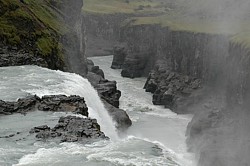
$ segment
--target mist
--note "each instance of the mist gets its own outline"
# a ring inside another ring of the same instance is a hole
[[[207,86],[208,91],[205,90],[203,95],[204,99],[193,108],[198,112],[190,124],[191,129],[186,132],[191,135],[187,140],[188,146],[195,152],[198,163],[199,166],[250,166],[250,120],[250,95],[249,68],[248,66],[249,62],[248,51],[242,51],[242,49],[232,44],[229,38],[241,32],[249,31],[250,1],[248,0],[197,0],[189,1],[187,0],[183,3],[195,4],[193,5],[188,5],[187,11],[187,15],[198,18],[202,20],[211,21],[211,24],[215,24],[219,31],[228,34],[229,42],[228,52],[225,55],[221,54],[223,61],[219,58],[214,61],[219,64],[216,72],[221,74],[216,79],[216,84],[211,84]],[[195,140],[190,139],[195,138]]]

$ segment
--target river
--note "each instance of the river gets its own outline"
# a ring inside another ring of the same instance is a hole
[[[51,127],[56,124],[60,116],[65,116],[71,113],[59,113],[34,111],[25,115],[17,114],[0,117],[0,136],[5,136],[10,134],[21,133],[9,138],[0,138],[0,166],[42,166],[46,165],[61,166],[66,166],[70,165],[75,166],[171,166],[193,166],[193,155],[186,152],[185,137],[186,126],[191,119],[190,115],[177,115],[169,110],[163,108],[159,106],[152,105],[151,100],[152,94],[144,92],[142,88],[146,78],[138,78],[134,79],[122,78],[119,70],[110,69],[112,56],[105,57],[94,57],[90,58],[105,71],[106,78],[110,80],[116,80],[118,87],[122,93],[120,108],[126,110],[133,121],[133,125],[129,130],[118,137],[109,121],[110,117],[106,117],[103,113],[103,104],[99,103],[100,99],[97,97],[96,92],[90,85],[87,80],[75,74],[58,71],[54,71],[35,66],[8,67],[0,68],[0,99],[12,101],[30,94],[35,94],[39,96],[51,94],[79,95],[85,97],[86,102],[89,107],[91,117],[96,118],[100,124],[102,129],[111,139],[84,145],[76,143],[65,143],[57,144],[52,141],[43,142],[35,140],[34,135],[29,134],[29,130],[33,127],[46,124]]]

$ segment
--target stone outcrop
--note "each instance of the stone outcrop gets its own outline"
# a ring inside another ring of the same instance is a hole
[[[40,98],[36,96],[30,96],[22,99],[18,99],[18,101],[14,102],[8,102],[0,101],[0,115],[9,115],[15,113],[26,113],[35,109],[42,111],[63,112],[70,112],[81,115],[85,116],[85,118],[77,116],[73,116],[61,117],[58,122],[58,124],[53,128],[48,127],[50,126],[45,125],[32,128],[30,132],[31,134],[35,133],[37,138],[41,140],[48,140],[55,139],[61,142],[76,142],[86,143],[90,141],[94,141],[100,139],[108,139],[100,129],[100,127],[96,120],[88,118],[88,109],[85,103],[84,98],[77,96],[54,95],[53,95],[48,96],[44,96]],[[9,138],[14,136],[20,133],[15,133],[17,134],[13,134],[6,136],[0,138]]]
[[[29,97],[19,99],[15,102],[10,102],[0,101],[0,115],[9,115],[15,113],[26,113],[35,109],[36,108],[41,111],[65,112],[71,112],[79,114],[86,116],[88,116],[88,109],[83,98],[79,96],[75,96],[55,95],[50,95],[48,96],[44,96],[40,98],[36,96],[27,96]]]
[[[104,103],[106,108],[113,119],[116,122],[116,126],[119,131],[124,131],[128,129],[132,124],[132,122],[129,117],[127,113],[123,110],[115,107],[110,104],[104,100],[103,99],[103,103]]]
[[[167,70],[159,69],[155,69],[154,71],[150,73],[144,87],[145,91],[153,93],[153,98],[152,100],[153,104],[158,105],[163,105],[167,108],[174,110],[179,113],[185,112],[184,108],[181,108],[181,103],[180,105],[179,101],[184,100],[191,95],[193,91],[201,87],[201,80],[196,78],[191,77]]]
[[[47,67],[49,66],[47,62],[42,58],[38,56],[33,56],[28,53],[25,53],[25,51],[21,52],[15,52],[15,50],[13,50],[9,51],[8,48],[0,48],[0,67],[11,66],[29,65],[35,65],[43,67]]]
[[[35,128],[31,129],[30,133],[34,133],[36,134],[36,138],[43,140],[57,139],[61,142],[81,142],[86,143],[90,141],[101,139],[107,139],[109,138],[104,135],[104,133],[100,131],[100,127],[96,120],[94,119],[86,118],[82,118],[74,116],[69,116],[65,117],[61,117],[58,122],[58,123],[55,127],[51,128],[50,127],[46,125],[34,127]]]
[[[73,96],[57,95],[48,95],[41,98],[40,98],[36,96],[30,96],[23,98],[19,99],[15,102],[8,102],[0,100],[0,116],[3,115],[10,115],[16,113],[20,113],[25,114],[36,109],[40,110],[41,111],[64,112],[70,112],[88,117],[88,110],[87,106],[83,97],[72,95]],[[103,101],[109,113],[117,125],[116,127],[120,130],[124,130],[131,126],[133,124],[132,123],[129,117],[125,111],[121,109],[117,108],[110,104],[102,97],[104,101]]]
[[[153,103],[165,106],[178,113],[194,113],[194,117],[188,126],[187,133],[187,143],[190,151],[195,152],[199,165],[203,166],[218,165],[223,166],[246,165],[250,162],[248,156],[250,153],[249,148],[249,144],[246,138],[249,138],[249,111],[249,49],[240,44],[235,44],[228,35],[197,33],[182,31],[172,31],[159,25],[136,25],[122,27],[120,31],[120,36],[123,41],[127,42],[126,55],[124,59],[119,59],[119,52],[114,57],[114,65],[112,68],[122,68],[122,75],[131,78],[143,76],[148,74],[148,78],[144,87],[147,92],[153,93]]]
[[[44,111],[63,112],[72,112],[74,113],[83,115],[88,117],[88,109],[85,103],[84,98],[77,96],[70,96],[68,97],[64,95],[53,95],[51,96],[43,96],[37,106],[38,110]]]
[[[113,54],[113,59],[111,67],[113,69],[122,69],[123,67],[124,62],[127,55],[127,51],[125,47],[116,47],[118,46],[114,47]]]
[[[154,94],[152,99],[154,104],[161,105],[171,109],[176,112],[181,113],[187,113],[185,110],[186,103],[190,100],[196,100],[192,94],[205,85],[201,83],[212,84],[216,84],[218,77],[224,77],[222,73],[225,60],[228,55],[229,41],[228,37],[224,35],[217,35],[201,33],[196,33],[181,31],[171,31],[166,27],[162,27],[159,25],[136,25],[134,26],[125,26],[120,29],[120,35],[123,41],[127,42],[126,55],[121,66],[122,70],[121,74],[122,76],[131,78],[145,76],[149,76],[144,87],[146,91]],[[114,62],[115,64],[119,56],[114,56]]]
[[[119,99],[121,95],[121,92],[117,89],[116,82],[114,81],[110,81],[106,79],[105,80],[104,73],[99,67],[94,65],[93,61],[89,60],[88,61],[88,69],[89,71],[87,77],[88,79],[98,92],[101,98],[108,102],[110,104],[117,108],[119,108]]]
[[[99,67],[94,65],[93,61],[89,60],[88,61],[88,69],[89,71],[87,77],[88,79],[98,92],[106,108],[113,119],[116,123],[117,125],[116,127],[120,130],[124,130],[131,126],[132,122],[126,112],[125,110],[119,109],[119,99],[121,96],[121,92],[117,89],[116,82],[117,81],[110,81],[106,79],[105,78],[103,72]]]

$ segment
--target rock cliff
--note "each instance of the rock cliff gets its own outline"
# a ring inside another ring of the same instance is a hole
[[[132,23],[124,24],[119,28],[119,41],[126,42],[125,46],[114,48],[114,59],[111,67],[115,69],[121,68],[123,76],[131,78],[145,76],[149,77],[144,87],[147,92],[153,93],[153,103],[165,106],[178,113],[192,113],[194,116],[187,129],[187,143],[189,150],[195,153],[200,166],[205,166],[218,165],[223,166],[248,165],[249,161],[246,156],[250,154],[248,141],[249,133],[247,129],[250,125],[248,121],[249,117],[249,59],[249,45],[238,41],[229,33],[186,30],[179,30],[157,24],[134,24],[132,19]],[[110,21],[106,24],[113,24]]]
[[[0,2],[1,9],[0,16],[0,40],[1,38],[0,47],[0,51],[3,56],[8,56],[13,57],[9,65],[20,65],[35,64],[37,65],[46,66],[51,69],[57,69],[71,71],[84,75],[87,72],[84,57],[85,46],[82,37],[77,30],[82,34],[83,34],[81,18],[81,11],[83,4],[83,0],[78,0],[73,3],[67,0],[54,1],[54,0],[43,1],[39,0],[35,2],[31,1],[20,1],[16,0],[12,1],[2,0]],[[1,57],[0,62],[1,66],[6,66],[6,60]],[[80,59],[74,64],[70,62],[76,59],[75,58]],[[70,55],[73,58],[69,58]],[[41,58],[43,61],[41,64]]]

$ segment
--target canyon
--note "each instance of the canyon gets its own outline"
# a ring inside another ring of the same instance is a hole
[[[231,18],[223,23],[230,8],[219,14],[215,12],[209,15],[210,9],[200,11],[195,6],[187,11],[181,11],[186,14],[179,16],[178,1],[174,2],[170,1],[162,2],[154,7],[155,1],[137,7],[131,12],[129,7],[134,6],[133,2],[122,2],[128,8],[117,12],[114,4],[103,5],[101,10],[90,1],[77,0],[74,4],[64,0],[60,4],[53,1],[46,1],[47,7],[56,14],[52,15],[59,21],[58,25],[64,25],[66,30],[46,21],[46,19],[37,17],[32,2],[25,4],[12,5],[3,0],[0,3],[4,10],[0,11],[0,16],[15,17],[7,9],[9,8],[18,13],[18,7],[27,10],[36,24],[27,22],[26,26],[22,24],[24,14],[16,27],[13,28],[16,33],[10,37],[6,27],[1,29],[0,57],[0,66],[34,65],[76,73],[87,78],[98,91],[99,95],[115,121],[119,123],[117,128],[123,131],[133,124],[125,111],[119,108],[119,100],[122,94],[116,86],[116,82],[105,79],[104,71],[94,64],[88,57],[97,56],[113,55],[112,69],[121,69],[121,76],[133,79],[139,77],[147,77],[144,87],[145,91],[152,93],[152,104],[161,105],[178,114],[193,114],[193,117],[186,130],[188,150],[194,153],[199,166],[222,166],[249,165],[249,129],[249,92],[250,86],[249,65],[250,61],[249,56],[250,52],[247,14],[243,12],[237,13],[241,9],[248,9],[248,2],[244,8],[240,5],[234,11],[236,18]],[[28,36],[19,32],[22,25],[27,30]],[[232,4],[239,4],[232,0]],[[29,29],[31,25],[36,28]],[[51,47],[45,49],[44,45]],[[49,28],[49,33],[44,29]],[[30,9],[25,5],[31,5]],[[187,22],[193,22],[190,26]],[[212,5],[213,10],[217,9]]]

